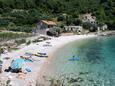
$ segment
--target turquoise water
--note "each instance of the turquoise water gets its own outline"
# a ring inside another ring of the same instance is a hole
[[[109,37],[101,37],[86,39],[81,40],[70,43],[65,46],[56,52],[56,54],[49,64],[48,63],[47,68],[46,66],[47,72],[45,69],[44,75],[46,75],[52,77],[59,78],[65,76],[73,77],[82,78],[82,80],[80,83],[79,81],[79,86],[111,86],[115,86],[115,36],[111,36]],[[73,55],[76,55],[74,56],[80,59],[77,61],[69,61],[68,59],[72,58]],[[78,85],[68,85],[71,86],[78,86]]]

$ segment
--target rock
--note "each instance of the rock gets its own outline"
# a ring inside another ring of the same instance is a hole
[[[83,78],[79,77],[77,78],[78,82],[80,82],[84,81]]]
[[[85,74],[89,74],[89,72],[79,72],[80,75]]]
[[[76,79],[71,78],[68,83],[74,83],[79,81]]]

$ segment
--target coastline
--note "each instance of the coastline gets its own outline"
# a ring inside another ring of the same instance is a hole
[[[48,67],[49,62],[51,62],[51,60],[55,55],[55,53],[61,49],[69,43],[73,42],[78,40],[78,41],[82,39],[92,38],[97,37],[97,35],[92,34],[88,35],[77,35],[67,36],[63,36],[55,39],[50,42],[56,44],[52,47],[54,49],[48,52],[49,54],[49,58],[47,60],[42,66],[39,72],[38,71],[37,85],[38,86],[42,84],[38,82],[44,82],[42,81],[43,77],[43,72],[44,74],[43,69],[44,71],[47,70],[47,65]],[[68,40],[66,40],[67,37]],[[56,47],[54,46],[57,45]],[[54,42],[55,42],[56,43],[54,43]],[[60,42],[60,43],[59,44],[59,42]]]
[[[24,84],[26,86],[28,86],[28,83],[30,83],[30,80],[33,85],[31,86],[35,86],[36,84],[36,80],[39,78],[40,74],[41,72],[42,74],[42,70],[43,66],[47,65],[50,60],[56,52],[58,50],[64,46],[65,45],[69,43],[80,39],[84,39],[89,38],[96,37],[96,35],[73,35],[71,36],[61,36],[57,38],[51,38],[51,40],[48,40],[41,42],[33,44],[28,45],[30,46],[25,46],[25,47],[17,51],[9,53],[6,55],[2,55],[2,59],[3,58],[7,57],[5,56],[14,57],[9,60],[10,61],[5,61],[3,65],[7,62],[8,64],[3,67],[3,70],[8,67],[10,63],[12,59],[16,58],[20,56],[20,55],[24,55],[25,52],[30,52],[34,53],[40,51],[38,52],[43,52],[47,53],[48,57],[49,58],[40,58],[34,57],[32,58],[36,58],[37,61],[31,63],[27,63],[27,64],[31,69],[32,67],[32,72],[28,73],[27,72],[27,76],[26,74],[24,81],[23,79],[18,79],[15,77],[11,78],[11,81],[14,85],[11,86],[20,86]],[[43,46],[47,43],[45,42],[50,42],[50,45],[52,46],[45,46],[45,47]],[[3,77],[5,75],[6,77],[6,73],[3,73]],[[11,75],[13,76],[17,76],[16,73],[15,75]]]

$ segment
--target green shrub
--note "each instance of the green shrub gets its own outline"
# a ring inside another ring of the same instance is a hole
[[[31,43],[30,39],[27,43],[26,41],[26,45],[32,44]]]
[[[15,44],[16,43],[19,45],[25,43],[26,43],[26,39],[22,39],[18,40],[15,40]]]
[[[57,18],[58,21],[62,21],[66,18],[62,15],[61,15]]]
[[[15,24],[14,23],[10,23],[7,28],[9,31],[24,32],[31,33],[33,28],[29,26],[24,25],[26,26],[15,26]]]
[[[82,24],[83,28],[85,29],[89,29],[93,26],[89,23],[86,22]]]
[[[9,20],[1,18],[0,19],[0,26],[4,26],[8,25]]]
[[[12,39],[18,38],[27,37],[29,36],[29,34],[23,33],[19,33],[7,32],[0,32],[0,41],[2,41]]]

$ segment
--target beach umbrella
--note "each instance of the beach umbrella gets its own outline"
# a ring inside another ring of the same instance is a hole
[[[26,60],[19,58],[16,59],[11,62],[11,68],[13,69],[17,69],[22,68],[23,65],[25,61]]]

